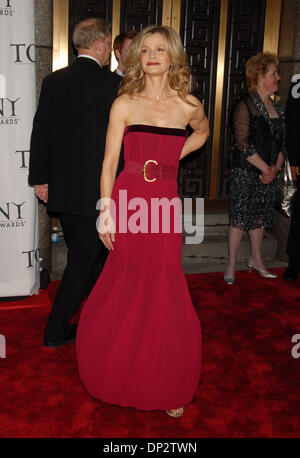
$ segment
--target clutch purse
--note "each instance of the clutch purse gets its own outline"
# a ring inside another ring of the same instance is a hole
[[[291,205],[293,197],[297,188],[292,179],[291,171],[290,166],[288,159],[286,159],[281,171],[278,176],[279,182],[279,187],[278,194],[275,207],[278,211],[286,217],[290,217],[291,211]]]

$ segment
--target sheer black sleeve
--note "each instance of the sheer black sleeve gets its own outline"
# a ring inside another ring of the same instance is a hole
[[[234,111],[233,118],[233,128],[236,145],[239,150],[244,154],[245,158],[251,156],[257,152],[256,148],[251,142],[249,138],[250,132],[250,117],[248,108],[245,101],[240,101],[236,106]]]

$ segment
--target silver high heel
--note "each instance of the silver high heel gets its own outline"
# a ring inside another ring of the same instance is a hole
[[[224,281],[229,285],[233,285],[235,282],[235,277],[227,276],[224,273]]]
[[[251,272],[253,268],[254,269],[258,272],[261,277],[266,278],[276,278],[279,276],[277,275],[272,273],[266,270],[264,270],[255,265],[251,259],[251,257],[248,261],[248,266],[249,272]]]

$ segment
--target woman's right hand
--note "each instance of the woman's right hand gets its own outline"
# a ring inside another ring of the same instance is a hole
[[[268,184],[272,182],[275,178],[277,173],[276,167],[274,166],[268,166],[262,173],[259,177],[260,181],[264,184]]]
[[[100,211],[98,230],[99,237],[102,242],[106,247],[109,250],[114,250],[115,235],[116,229],[115,223],[109,211]]]

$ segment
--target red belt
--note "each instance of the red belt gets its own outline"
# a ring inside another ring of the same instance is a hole
[[[141,174],[146,182],[153,182],[159,179],[177,179],[177,169],[178,168],[164,165],[160,165],[154,160],[149,159],[145,163],[141,163],[129,160],[125,160],[124,171],[126,172],[136,174]]]

